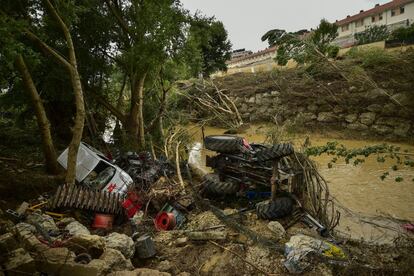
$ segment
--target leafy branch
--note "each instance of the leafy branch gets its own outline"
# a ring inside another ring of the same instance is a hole
[[[390,159],[393,163],[390,169],[393,171],[397,171],[404,167],[414,167],[413,153],[408,152],[408,150],[402,151],[401,147],[387,144],[382,144],[350,149],[346,148],[343,144],[339,144],[338,142],[332,141],[323,146],[309,147],[305,149],[305,154],[308,156],[318,156],[325,154],[329,156],[333,156],[328,164],[328,168],[332,168],[334,163],[337,163],[339,159],[343,159],[347,165],[351,163],[355,166],[364,163],[366,158],[375,154],[377,163],[383,163]],[[389,171],[385,171],[379,178],[383,181],[390,173]],[[395,178],[395,182],[401,182],[404,180],[400,175]],[[413,177],[412,181],[414,181]]]

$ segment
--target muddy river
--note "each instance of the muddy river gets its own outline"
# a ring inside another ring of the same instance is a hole
[[[403,168],[396,172],[391,170],[392,162],[378,163],[375,156],[368,157],[365,162],[357,166],[343,162],[337,162],[331,169],[327,165],[332,158],[324,155],[312,158],[317,162],[321,173],[328,183],[331,195],[337,199],[342,216],[340,224],[337,228],[338,232],[344,236],[379,243],[389,243],[404,231],[401,227],[402,221],[414,221],[414,177],[414,168]],[[344,145],[348,148],[355,148],[382,143],[381,141],[330,139],[315,134],[310,135],[298,135],[294,137],[294,144],[300,144],[308,136],[313,146],[324,145],[329,141],[336,141]],[[242,135],[250,142],[263,142],[266,137],[266,126],[252,126]],[[198,128],[190,125],[189,130],[195,142],[202,142],[202,131]],[[205,135],[222,134],[226,130],[207,126],[204,130]],[[205,151],[193,154],[193,159],[205,167]],[[406,149],[411,153],[414,153],[414,146],[407,144],[394,144]],[[383,181],[379,178],[384,171],[390,171],[390,176]],[[397,182],[393,179],[399,175],[405,179],[401,182]]]

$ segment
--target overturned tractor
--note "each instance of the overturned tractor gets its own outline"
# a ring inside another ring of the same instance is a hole
[[[302,170],[294,157],[294,150],[292,144],[279,144],[275,145],[261,144],[250,144],[243,138],[235,136],[225,135],[205,136],[204,143],[206,148],[219,154],[215,156],[206,158],[206,165],[214,170],[214,173],[206,175],[203,184],[203,191],[208,194],[213,195],[231,195],[251,193],[262,194],[269,194],[269,189],[271,192],[271,201],[263,201],[256,204],[256,211],[259,218],[266,219],[275,219],[284,217],[291,214],[295,205],[302,197],[305,187],[303,184]]]

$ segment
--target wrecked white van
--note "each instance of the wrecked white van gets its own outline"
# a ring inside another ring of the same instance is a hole
[[[104,154],[85,143],[81,142],[78,151],[76,169],[76,180],[82,185],[86,187],[103,190],[116,193],[125,194],[130,186],[133,184],[133,180],[128,174],[119,167],[113,164],[106,158]],[[57,162],[67,170],[68,147],[58,158]]]

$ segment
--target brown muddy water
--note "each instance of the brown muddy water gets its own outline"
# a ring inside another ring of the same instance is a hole
[[[336,229],[338,234],[347,238],[383,244],[390,243],[400,235],[406,233],[400,226],[406,221],[414,221],[414,175],[414,168],[404,168],[396,172],[391,170],[392,162],[378,163],[375,156],[368,157],[365,162],[357,166],[339,161],[330,169],[327,165],[332,157],[324,155],[313,158],[317,163],[323,177],[327,180],[331,195],[337,200],[337,204],[342,216],[340,224]],[[296,135],[293,139],[295,145],[300,145],[307,136],[313,146],[325,145],[329,141],[336,141],[348,148],[355,148],[383,143],[381,141],[357,140],[350,140],[327,138],[317,134]],[[241,135],[251,142],[264,142],[266,138],[267,126],[263,125],[253,125]],[[209,170],[205,165],[205,155],[212,153],[203,149],[199,150],[195,149],[190,153],[190,162],[197,163],[204,169]],[[195,126],[188,126],[189,131],[195,141],[201,149],[202,133],[200,128]],[[225,129],[210,127],[204,127],[204,135],[223,134]],[[410,152],[414,153],[414,145],[393,143]],[[390,176],[383,181],[379,178],[384,171],[390,171]],[[393,179],[399,175],[405,179],[401,182],[397,182]]]

